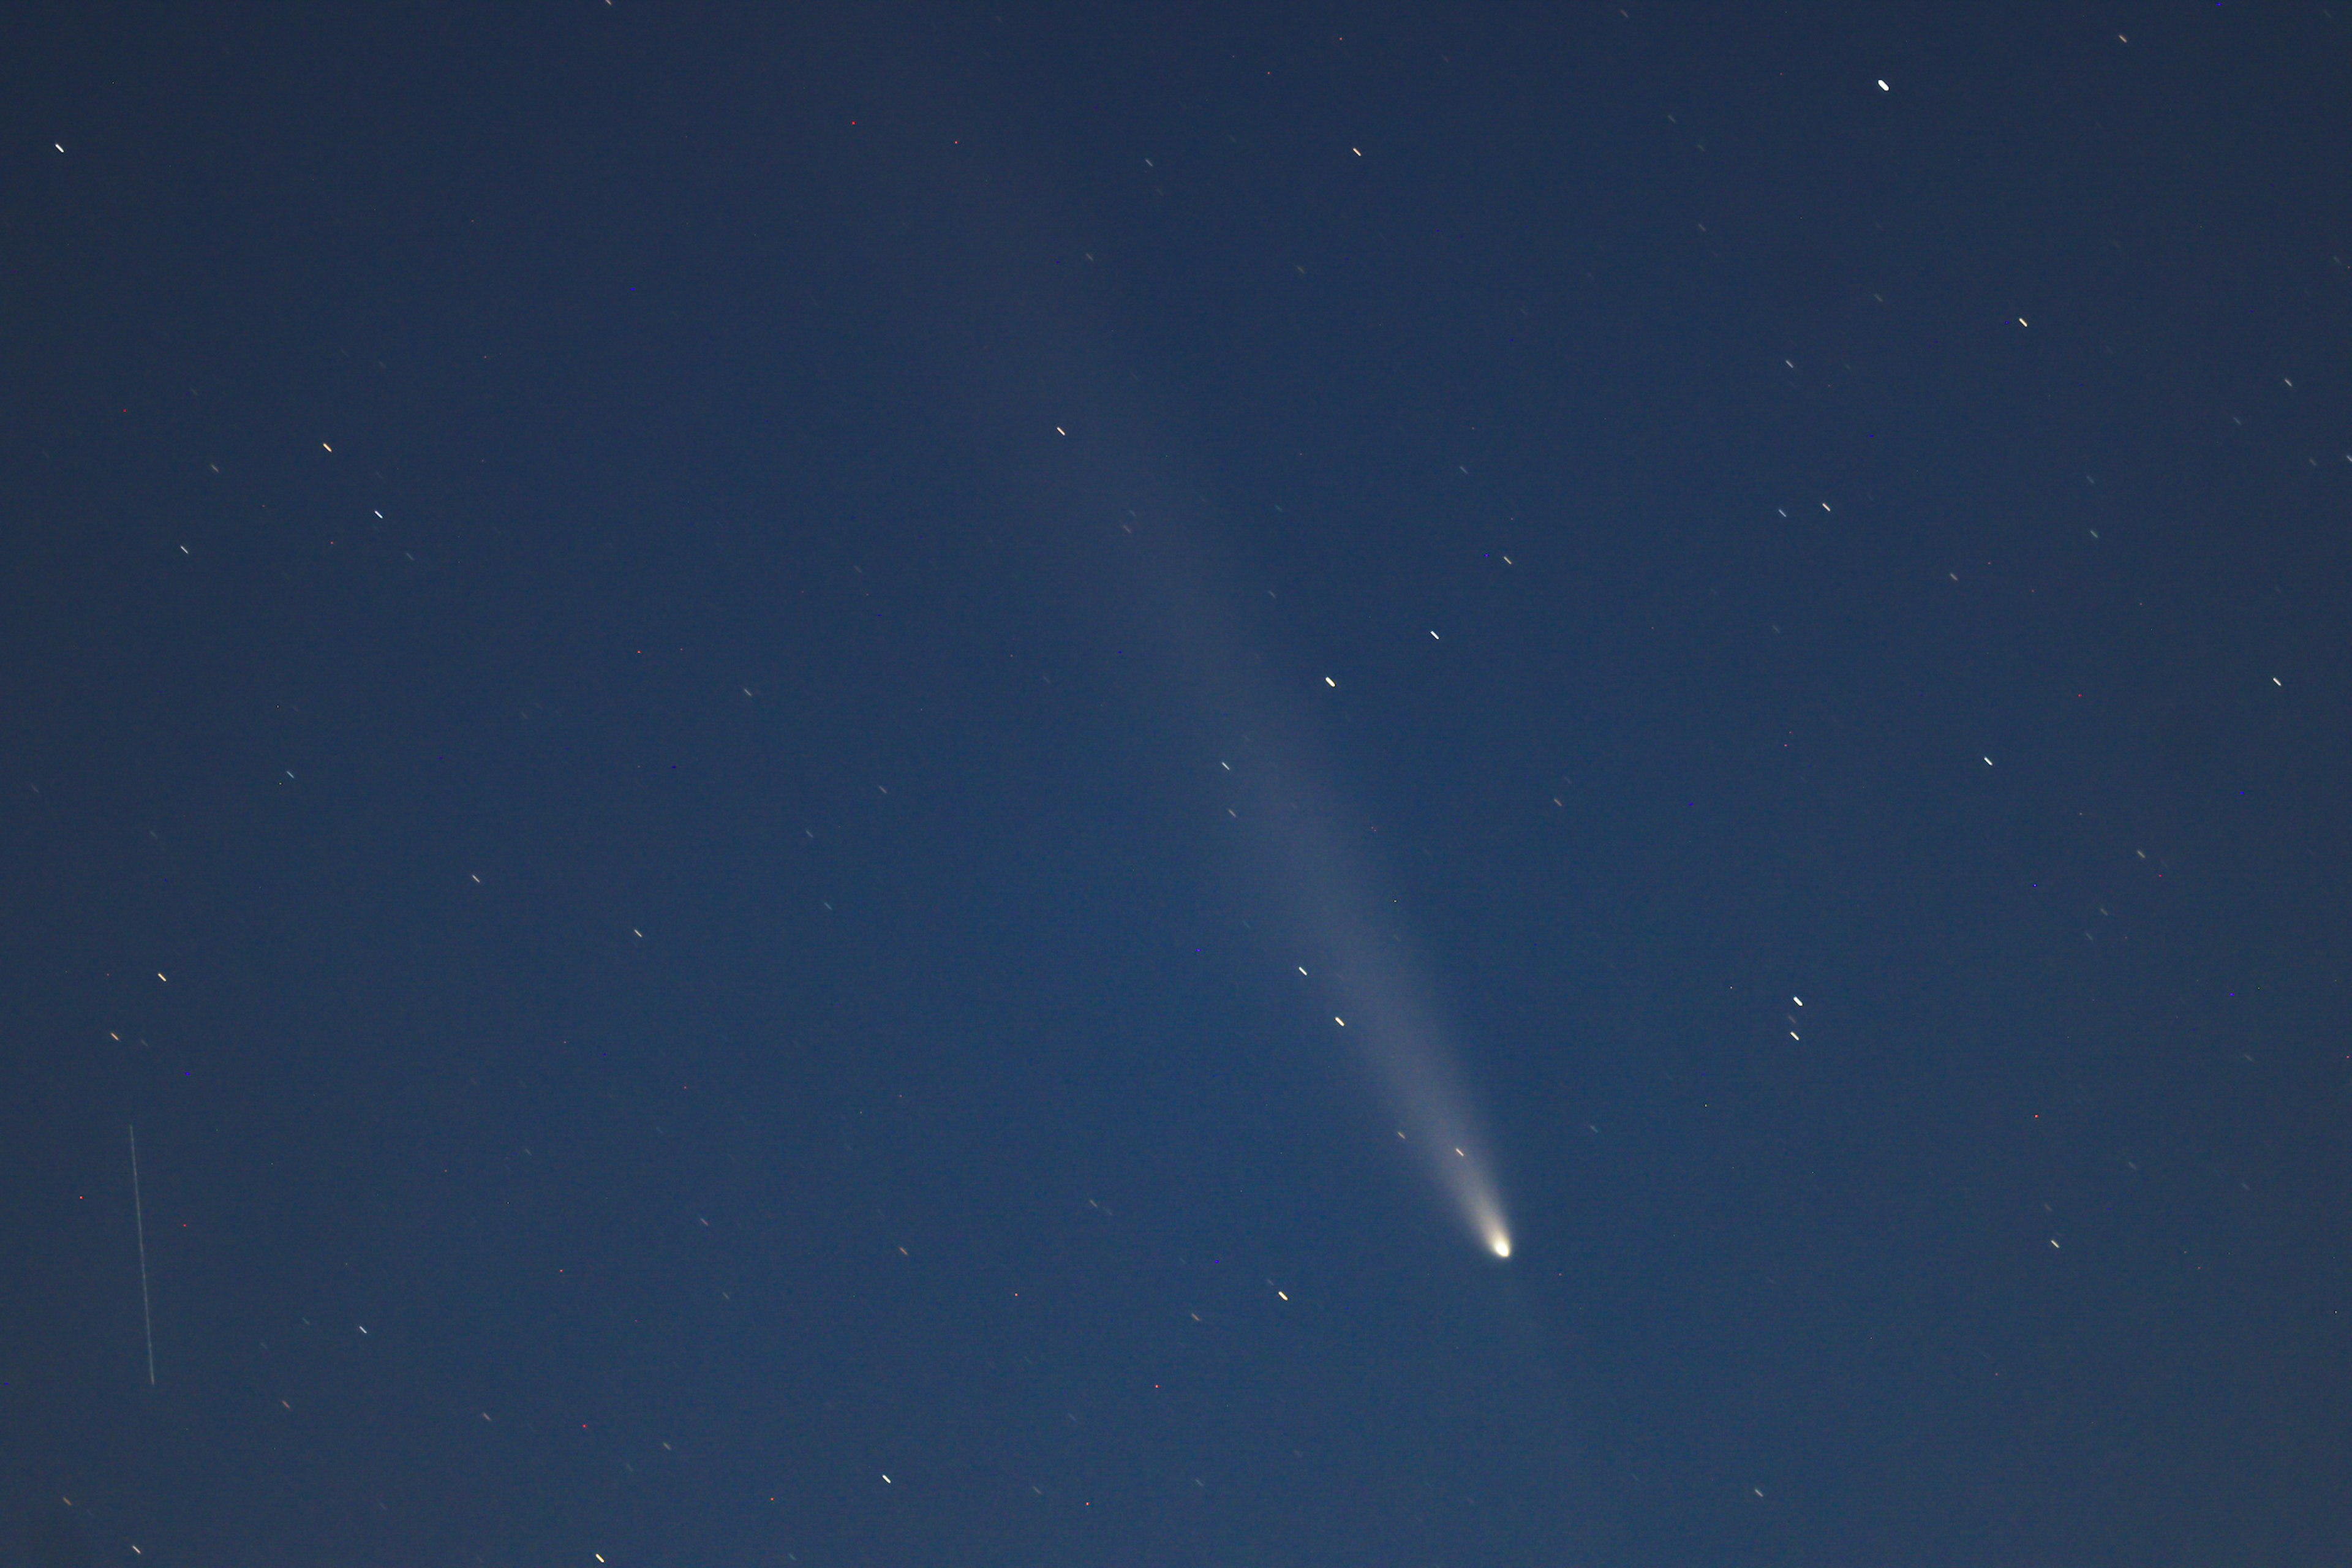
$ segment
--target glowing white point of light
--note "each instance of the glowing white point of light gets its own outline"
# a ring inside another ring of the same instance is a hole
[[[1507,1258],[1511,1253],[1511,1246],[1508,1237],[1497,1231],[1488,1237],[1489,1247],[1498,1258]]]

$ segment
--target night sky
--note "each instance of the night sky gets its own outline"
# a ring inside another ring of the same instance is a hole
[[[2340,5],[670,7],[567,0],[528,7],[22,8],[0,42],[0,1563],[1285,1567],[1288,1565],[2334,1563],[2352,1541],[2352,9]]]

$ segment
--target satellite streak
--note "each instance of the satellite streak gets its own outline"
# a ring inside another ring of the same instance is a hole
[[[152,1313],[143,1231],[143,1205],[140,1184],[135,1124],[129,1126],[129,1135],[142,1308],[147,1368],[151,1387],[156,1381],[152,1324]]]

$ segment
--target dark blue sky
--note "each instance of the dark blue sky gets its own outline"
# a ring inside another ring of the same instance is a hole
[[[2347,816],[2352,792],[2352,16],[2340,6],[840,7],[681,12],[630,1],[454,14],[63,8],[15,19],[0,54],[0,699],[2,1550],[32,1563],[1426,1565],[2335,1563],[2352,1551]],[[1507,1262],[1483,1252],[1414,1147],[1384,1050],[1449,1078],[1512,1233]],[[148,1385],[127,1130],[137,1124],[156,1375]]]

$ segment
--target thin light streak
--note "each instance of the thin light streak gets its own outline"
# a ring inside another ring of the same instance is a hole
[[[131,1159],[134,1194],[134,1212],[137,1228],[138,1250],[147,1366],[151,1386],[155,1385],[156,1378],[152,1337],[152,1312],[143,1227],[143,1202],[141,1192],[135,1128],[134,1123],[129,1127]]]

